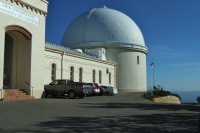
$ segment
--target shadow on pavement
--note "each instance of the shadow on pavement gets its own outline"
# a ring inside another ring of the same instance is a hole
[[[170,104],[150,103],[152,104],[147,103],[143,104],[145,103],[81,103],[83,106],[82,107],[89,108],[114,108],[112,109],[117,108],[132,108],[137,109],[135,108],[146,110],[158,110],[173,111],[184,110],[189,111],[200,112],[200,106],[187,104],[181,105],[183,104],[178,105],[180,104]],[[88,106],[85,106],[83,105],[87,105]]]
[[[53,133],[82,133],[92,132],[103,133],[113,132],[120,133],[130,133],[128,132],[135,133],[178,133],[176,132],[183,133],[197,133],[198,126],[198,122],[199,114],[196,112],[199,112],[199,106],[181,105],[157,104],[145,104],[111,103],[97,104],[86,103],[82,103],[81,106],[88,108],[113,108],[111,109],[120,108],[139,108],[143,110],[161,110],[159,111],[166,110],[170,112],[168,113],[160,113],[141,115],[119,116],[112,116],[90,117],[58,117],[51,121],[41,122],[34,125],[36,127],[35,130],[22,130],[18,131],[16,130],[12,132],[21,132],[19,133],[27,132],[34,133],[32,132]],[[190,113],[170,113],[172,111],[176,111],[179,110],[195,111]]]
[[[113,132],[126,133],[130,132],[135,133],[173,133],[177,132],[184,133],[196,133],[197,131],[197,127],[198,123],[197,120],[197,116],[193,114],[164,114],[166,115],[159,114],[156,114],[152,115],[145,115],[141,116],[137,115],[126,116],[104,117],[105,116],[99,117],[62,117],[58,118],[53,121],[43,122],[36,125],[34,126],[38,127],[34,130],[28,131],[30,130],[22,131],[15,131],[13,132],[18,132],[22,133],[25,132],[29,132],[56,133],[54,132],[61,133],[74,133],[93,132],[104,133]]]

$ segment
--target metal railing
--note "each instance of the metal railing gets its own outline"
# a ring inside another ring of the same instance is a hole
[[[1,94],[1,98],[0,99],[3,99],[3,86],[1,90],[0,88]]]
[[[6,86],[3,85],[1,89],[0,88],[1,96],[0,94],[1,98],[0,99],[3,99],[4,97],[4,89],[6,89]]]
[[[33,98],[33,89],[34,87],[30,85],[26,80],[25,82],[31,89],[31,95]]]

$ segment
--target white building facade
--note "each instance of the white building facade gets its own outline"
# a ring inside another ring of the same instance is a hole
[[[45,43],[45,25],[48,3],[46,0],[0,0],[0,15],[1,19],[0,24],[0,87],[0,99],[4,98],[4,90],[11,89],[22,89],[36,98],[41,98],[44,88],[44,84],[48,84],[55,79],[71,79],[78,82],[95,82],[101,85],[107,85],[117,87],[121,91],[131,92],[138,91],[146,91],[146,60],[147,48],[145,47],[143,37],[137,25],[128,17],[122,13],[105,7],[95,8],[89,11],[90,15],[86,12],[82,16],[87,15],[91,21],[85,21],[81,18],[80,24],[77,23],[79,21],[74,20],[75,23],[68,27],[63,37],[62,46],[49,43]],[[110,14],[111,18],[107,18],[100,22],[96,21],[100,19],[90,19],[94,13],[96,17],[100,16],[106,17],[106,14]],[[74,27],[80,26],[79,28],[85,32],[77,35],[74,29]],[[95,36],[94,31],[98,31],[96,35]],[[121,21],[124,17],[126,21]],[[131,29],[130,26],[126,27],[126,25],[131,25]],[[81,27],[83,23],[85,26]],[[75,38],[78,42],[74,41]],[[117,18],[120,21],[116,21]],[[121,32],[123,34],[117,34]],[[115,16],[120,18],[113,17]]]
[[[0,15],[1,19],[0,24],[0,51],[1,49],[0,56],[0,87],[9,89],[10,88],[21,89],[25,89],[30,94],[30,85],[34,87],[34,92],[35,90],[34,96],[39,98],[42,91],[44,80],[44,52],[45,43],[44,45],[45,39],[45,22],[47,10],[47,1],[43,0],[39,0],[35,1],[31,0],[0,0]]]

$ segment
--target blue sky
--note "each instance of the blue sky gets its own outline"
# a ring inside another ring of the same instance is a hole
[[[64,33],[69,24],[78,16],[84,12],[94,7],[103,6],[120,11],[127,15],[134,20],[139,27],[143,34],[146,46],[148,47],[147,64],[147,86],[150,87],[153,85],[153,69],[149,65],[154,62],[155,85],[161,85],[165,90],[174,91],[181,91],[200,90],[200,0],[48,0],[49,2],[47,19],[46,26],[46,41],[56,44],[60,44]]]

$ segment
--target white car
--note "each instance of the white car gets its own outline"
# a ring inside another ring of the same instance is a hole
[[[118,92],[117,88],[113,88],[113,94],[118,94]]]

